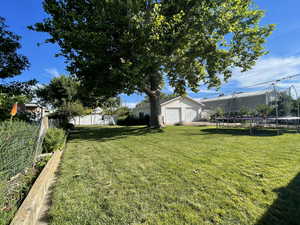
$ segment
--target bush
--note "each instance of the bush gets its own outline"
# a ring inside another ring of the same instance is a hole
[[[121,119],[119,118],[117,122],[117,125],[124,126],[128,126],[143,125],[147,125],[147,126],[149,125],[150,117],[147,115],[141,118],[137,118],[130,115],[126,117],[127,118]]]
[[[65,131],[62,129],[54,128],[50,128],[48,129],[43,142],[43,152],[45,152],[47,153],[62,149],[64,145],[66,136],[65,135]]]
[[[75,128],[74,124],[70,123],[67,123],[66,126],[65,126],[67,130],[73,130]]]

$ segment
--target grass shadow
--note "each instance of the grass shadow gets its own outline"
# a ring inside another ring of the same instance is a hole
[[[128,136],[138,136],[150,134],[161,133],[164,131],[161,129],[151,129],[147,127],[103,127],[97,126],[99,127],[77,127],[69,136],[68,141],[73,141],[77,139],[85,140],[100,141],[116,140],[117,139],[125,138]]]
[[[204,134],[201,135],[216,134],[224,135],[241,136],[250,136],[250,131],[249,129],[241,128],[206,128],[208,129],[203,129],[200,131]],[[265,129],[257,129],[253,132],[252,136],[264,137],[269,136],[278,136],[278,134],[277,130]]]
[[[264,215],[259,220],[255,225],[299,225],[300,223],[300,172],[286,187],[272,190],[278,194],[278,197],[273,203]]]

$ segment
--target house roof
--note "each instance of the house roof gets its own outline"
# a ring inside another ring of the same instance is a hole
[[[92,113],[97,114],[101,114],[103,111],[104,110],[99,107],[96,107],[93,111]]]
[[[43,107],[39,105],[40,104],[34,103],[28,103],[24,104],[25,106],[26,107]]]
[[[267,91],[266,90],[262,91],[250,92],[238,93],[226,96],[220,96],[215,98],[203,99],[198,99],[198,101],[202,103],[209,102],[213,101],[226,100],[234,98],[240,98],[253,96],[257,96],[269,93],[271,91]]]
[[[177,97],[176,97],[161,103],[161,105],[164,105],[179,99],[181,98],[185,98],[195,103],[196,104],[203,106],[204,104],[195,100],[192,98],[188,96],[179,96]]]

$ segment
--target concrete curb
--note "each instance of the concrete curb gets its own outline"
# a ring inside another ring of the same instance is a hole
[[[46,165],[33,185],[30,191],[22,204],[15,215],[10,225],[36,225],[39,218],[40,213],[42,206],[53,180],[55,176],[55,172],[57,171],[61,158],[63,151],[56,151]]]

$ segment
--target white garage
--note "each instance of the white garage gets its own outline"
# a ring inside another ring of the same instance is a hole
[[[180,122],[181,120],[181,109],[179,108],[166,108],[165,111],[166,109],[165,115],[166,113],[165,119],[165,123],[168,124],[175,124]]]
[[[198,117],[198,113],[197,109],[191,108],[186,108],[185,113],[185,121],[188,122],[193,122],[197,121]]]
[[[201,111],[202,107],[202,104],[191,98],[186,96],[184,97],[178,97],[162,103],[161,106],[162,120],[164,124],[168,125],[172,125],[180,123],[186,123],[198,121],[200,118]]]
[[[203,104],[189,97],[185,96],[183,97],[177,97],[167,101],[161,103],[161,115],[163,123],[167,125],[172,125],[182,123],[188,123],[192,122],[199,121],[202,110],[202,108]],[[138,117],[151,114],[150,113],[150,109],[149,104],[140,104],[135,108],[133,110],[133,115],[138,118]]]

